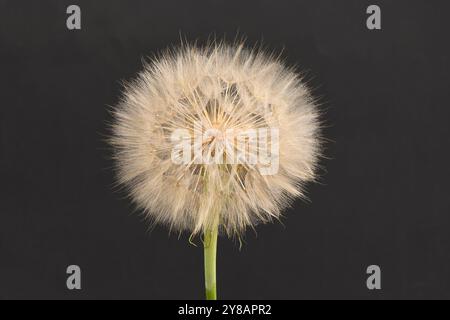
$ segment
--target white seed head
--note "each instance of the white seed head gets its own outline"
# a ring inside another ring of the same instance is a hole
[[[303,189],[305,182],[314,180],[320,147],[318,110],[300,76],[273,57],[260,50],[248,50],[242,44],[232,45],[214,43],[204,47],[186,45],[161,55],[147,64],[137,78],[127,85],[122,100],[114,110],[111,143],[114,148],[118,182],[127,188],[133,200],[153,222],[168,224],[172,230],[187,230],[194,234],[208,230],[216,224],[229,235],[240,235],[247,227],[279,218],[282,210],[295,198],[304,196]]]

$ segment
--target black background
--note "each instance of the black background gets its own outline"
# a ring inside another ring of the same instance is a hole
[[[117,103],[121,87],[120,81],[132,78],[141,68],[141,59],[180,41],[180,34],[188,39],[204,41],[212,34],[232,40],[238,34],[247,36],[249,46],[259,40],[272,49],[281,50],[287,62],[305,70],[314,92],[323,102],[326,137],[332,140],[327,147],[320,184],[309,186],[310,203],[296,202],[281,224],[259,226],[256,234],[248,231],[241,251],[238,243],[225,239],[219,239],[218,274],[219,297],[225,299],[347,299],[450,298],[449,99],[448,5],[443,1],[366,1],[362,0],[258,1],[175,1],[171,0],[19,1],[0,1],[0,298],[127,299],[203,299],[203,249],[189,245],[187,234],[179,238],[160,226],[151,231],[122,193],[114,191],[109,149],[103,140],[110,117],[107,106]],[[82,268],[82,291],[69,291],[66,287],[66,267],[73,263]],[[66,27],[66,7],[77,3],[82,9],[82,31],[69,31]],[[377,3],[382,9],[382,31],[369,31],[366,27],[366,7]],[[382,291],[369,291],[366,287],[366,267],[372,264],[380,265],[382,272]]]

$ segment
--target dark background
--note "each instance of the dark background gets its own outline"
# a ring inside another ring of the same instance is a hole
[[[123,194],[114,190],[109,149],[103,140],[110,117],[107,106],[117,103],[121,87],[120,81],[132,78],[141,68],[141,59],[180,41],[180,34],[188,39],[204,41],[213,33],[232,39],[238,34],[247,36],[249,46],[260,40],[271,49],[282,50],[287,62],[307,71],[308,80],[323,103],[326,137],[332,140],[327,147],[320,184],[308,186],[310,203],[296,202],[281,224],[259,226],[256,234],[248,231],[241,251],[238,243],[225,239],[219,239],[218,274],[219,297],[225,299],[348,299],[450,298],[449,103],[449,6],[443,1],[364,1],[358,0],[262,1],[172,1],[110,1],[9,1],[0,1],[0,298],[125,299],[203,299],[203,249],[189,245],[186,234],[179,239],[160,226],[151,231]],[[71,4],[79,4],[82,11],[82,31],[69,31],[66,27],[66,7]],[[82,291],[69,291],[66,287],[66,267],[73,263],[82,268]],[[377,3],[382,9],[382,31],[369,31],[366,27],[366,7]],[[380,265],[382,272],[382,291],[369,291],[366,287],[366,267],[372,264]]]

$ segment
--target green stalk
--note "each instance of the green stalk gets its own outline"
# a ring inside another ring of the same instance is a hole
[[[204,264],[205,280],[206,300],[217,300],[216,285],[216,260],[217,246],[218,228],[218,224],[215,224],[213,228],[204,232]]]

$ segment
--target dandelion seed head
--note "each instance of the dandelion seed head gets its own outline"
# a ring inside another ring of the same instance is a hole
[[[132,199],[152,221],[168,225],[172,230],[187,230],[194,235],[210,229],[216,224],[229,236],[242,234],[248,227],[278,219],[285,207],[298,197],[304,197],[304,183],[315,180],[317,163],[320,152],[319,113],[308,89],[298,74],[285,66],[279,59],[255,49],[249,50],[242,44],[213,43],[204,47],[187,45],[163,54],[146,64],[136,79],[126,85],[122,100],[114,109],[111,141],[114,151],[118,182],[126,187]]]

